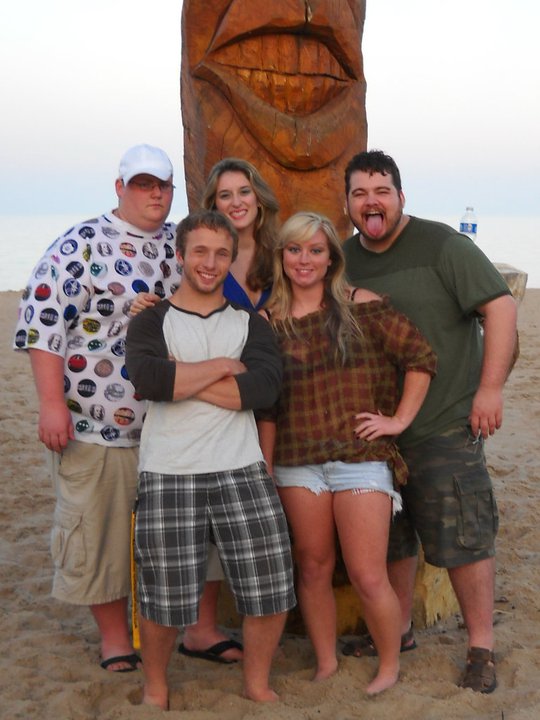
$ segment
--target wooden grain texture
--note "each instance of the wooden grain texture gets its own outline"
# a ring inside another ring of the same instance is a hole
[[[201,0],[186,0],[183,7],[181,88],[185,171],[190,210],[198,206],[209,170],[220,158],[232,156],[252,161],[275,191],[280,203],[282,220],[299,210],[314,210],[330,216],[343,238],[350,232],[350,222],[344,210],[344,168],[351,156],[366,148],[365,84],[361,48],[365,8],[365,0],[315,0],[308,2],[293,0],[218,0],[211,3]]]

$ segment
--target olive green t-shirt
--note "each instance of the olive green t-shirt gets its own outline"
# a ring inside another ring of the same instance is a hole
[[[510,292],[503,278],[490,261],[472,241],[444,224],[412,217],[392,246],[380,254],[362,248],[357,234],[344,243],[347,274],[352,285],[367,288],[380,294],[388,294],[394,307],[408,316],[428,340],[438,357],[437,375],[432,381],[425,401],[414,422],[400,437],[399,444],[403,447],[411,446],[467,421],[480,376],[483,348],[481,325],[475,308]]]

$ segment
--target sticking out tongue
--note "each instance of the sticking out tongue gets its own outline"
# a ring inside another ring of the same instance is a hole
[[[366,216],[366,222],[368,234],[375,237],[381,234],[382,231],[383,219],[381,214],[371,214]]]

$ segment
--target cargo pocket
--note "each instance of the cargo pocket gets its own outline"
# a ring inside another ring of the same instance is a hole
[[[83,528],[83,516],[77,509],[60,500],[55,510],[53,524],[51,532],[51,554],[55,567],[64,573],[77,577],[82,575],[86,560],[86,553]]]
[[[454,480],[458,505],[457,522],[457,541],[460,546],[467,549],[480,551],[488,549],[493,545],[498,529],[499,520],[497,506],[489,476],[483,471],[472,469],[467,472],[454,474]]]

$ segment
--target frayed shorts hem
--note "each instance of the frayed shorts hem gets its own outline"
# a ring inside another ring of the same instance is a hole
[[[345,463],[341,461],[330,461],[322,464],[312,464],[300,466],[283,466],[278,465],[274,467],[274,479],[278,488],[299,487],[307,489],[316,495],[320,495],[326,492],[342,492],[349,491],[355,494],[361,494],[373,492],[380,492],[389,496],[392,500],[393,514],[402,510],[401,494],[393,489],[393,475],[387,463],[382,461],[369,461],[358,463]]]

